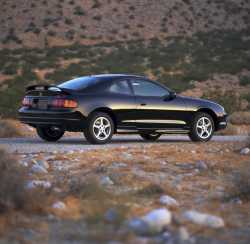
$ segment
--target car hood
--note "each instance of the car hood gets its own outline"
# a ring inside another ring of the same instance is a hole
[[[191,105],[192,106],[208,108],[214,109],[221,112],[222,111],[224,111],[224,109],[221,105],[217,103],[206,99],[196,98],[184,96],[179,96],[186,104],[187,106]]]

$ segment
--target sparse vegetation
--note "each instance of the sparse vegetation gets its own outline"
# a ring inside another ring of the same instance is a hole
[[[232,186],[227,189],[228,196],[226,197],[231,200],[231,199],[235,199],[238,198],[242,200],[249,201],[250,199],[250,167],[249,162],[241,162],[237,169],[235,170],[229,180],[233,183],[229,184],[230,185]]]
[[[245,86],[250,85],[250,76],[244,76],[240,77],[240,85]]]
[[[55,47],[42,50],[35,49],[28,52],[24,49],[19,49],[14,51],[8,50],[4,50],[0,51],[1,57],[0,64],[0,68],[11,67],[11,73],[16,76],[8,81],[9,88],[3,92],[1,92],[0,113],[4,115],[13,116],[20,101],[25,86],[32,82],[40,82],[33,71],[35,69],[55,69],[55,71],[47,73],[43,82],[48,82],[55,83],[79,76],[98,73],[131,73],[145,75],[151,73],[154,78],[178,92],[184,91],[193,87],[193,81],[204,81],[216,74],[224,73],[237,74],[243,69],[247,67],[249,56],[248,51],[250,42],[242,41],[242,36],[246,34],[245,32],[213,32],[205,34],[198,34],[195,36],[187,38],[179,37],[169,37],[164,40],[153,39],[146,43],[142,40],[132,41],[126,43],[120,42],[98,44],[90,47],[76,44],[66,47]],[[234,91],[227,91],[222,97],[220,91],[205,93],[204,97],[220,102],[230,114],[240,109],[240,99],[248,99],[247,93],[244,97],[236,97]],[[57,60],[64,59],[66,60],[80,57],[81,61],[77,64],[73,64],[66,67],[60,67]],[[77,33],[72,29],[66,32],[66,38],[72,42],[75,38]],[[100,39],[97,35],[92,37],[84,35],[80,35],[84,38],[95,40]],[[21,76],[17,76],[16,73],[17,67],[24,71]],[[6,111],[5,103],[12,104]],[[72,20],[68,21],[66,20],[68,24],[72,24]],[[106,52],[107,48],[111,51]]]
[[[23,135],[20,129],[18,128],[16,122],[12,120],[1,120],[0,118],[0,138],[4,138],[19,137],[23,136]]]
[[[0,214],[7,213],[5,212],[16,210],[24,210],[29,212],[36,211],[42,211],[43,207],[42,205],[44,201],[45,197],[42,192],[33,191],[26,188],[28,178],[28,174],[27,169],[19,164],[14,158],[9,155],[2,149],[0,149]]]
[[[230,117],[230,122],[235,125],[250,125],[250,112],[234,112]]]

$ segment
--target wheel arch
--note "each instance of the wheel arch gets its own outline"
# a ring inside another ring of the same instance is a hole
[[[97,108],[90,112],[90,115],[89,113],[88,118],[90,118],[92,114],[96,112],[100,112],[107,113],[112,119],[114,123],[114,127],[115,127],[114,129],[116,133],[117,127],[117,122],[116,117],[113,111],[111,111],[113,110],[107,107],[100,107],[98,108]]]
[[[206,108],[201,108],[196,112],[201,112],[209,114],[212,118],[214,122],[215,130],[215,131],[218,130],[218,119],[216,114],[212,109]]]

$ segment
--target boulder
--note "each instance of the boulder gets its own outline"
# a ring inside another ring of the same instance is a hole
[[[170,196],[166,195],[162,195],[164,196],[161,196],[159,200],[160,204],[168,206],[179,206],[179,204],[175,199]]]
[[[221,228],[225,226],[224,221],[222,218],[215,216],[199,212],[194,210],[189,210],[191,211],[186,211],[183,215],[183,216],[186,220],[191,222],[195,224],[196,224],[213,228]]]

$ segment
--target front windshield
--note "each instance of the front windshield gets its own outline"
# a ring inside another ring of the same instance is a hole
[[[79,91],[91,86],[97,84],[98,80],[97,78],[89,76],[87,76],[85,77],[77,78],[63,83],[58,86],[58,87],[63,88],[69,89],[71,90],[75,90]]]

